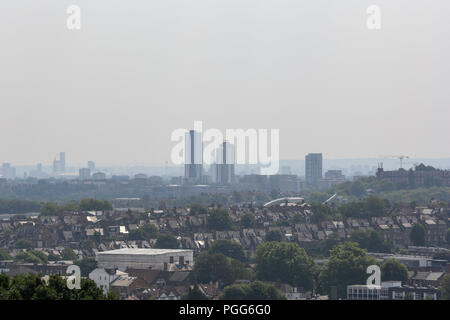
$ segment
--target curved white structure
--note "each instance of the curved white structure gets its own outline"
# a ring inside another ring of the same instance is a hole
[[[269,207],[283,203],[294,203],[301,204],[305,202],[304,198],[298,197],[283,197],[285,198],[281,198],[273,200],[264,204],[264,207]]]

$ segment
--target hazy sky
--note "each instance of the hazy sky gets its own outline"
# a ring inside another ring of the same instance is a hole
[[[450,0],[374,0],[370,1],[354,0],[106,0],[10,0],[0,2],[0,162],[7,161],[16,164],[50,163],[58,151],[66,151],[68,164],[93,160],[99,163],[162,163],[170,159],[170,133],[177,128],[190,128],[195,120],[203,120],[204,128],[280,128],[280,154],[282,159],[303,159],[307,152],[323,152],[325,158],[373,157],[404,154],[413,157],[450,157],[450,133]],[[71,3],[81,7],[82,30],[70,31],[66,28],[67,8]],[[373,3],[381,8],[381,30],[368,30],[366,9]]]

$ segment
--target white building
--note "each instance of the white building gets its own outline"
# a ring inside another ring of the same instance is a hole
[[[353,285],[347,286],[347,299],[350,300],[439,300],[440,296],[439,289],[428,287],[416,287],[402,286],[401,281],[387,281],[381,283],[381,286]]]
[[[99,268],[117,269],[124,271],[128,268],[143,269],[150,269],[148,268],[163,270],[168,264],[193,265],[193,250],[179,249],[148,249],[124,248],[115,250],[100,252],[96,253],[96,258]]]
[[[110,284],[121,275],[127,275],[126,273],[115,269],[96,268],[96,269],[92,271],[89,275],[89,279],[93,280],[96,284],[99,287],[103,289],[105,295],[109,292],[110,288]]]
[[[371,285],[373,286],[363,285],[353,285],[347,286],[347,299],[350,300],[389,300],[389,288],[394,286],[401,287],[401,281],[389,281],[387,282],[382,282],[381,286]]]

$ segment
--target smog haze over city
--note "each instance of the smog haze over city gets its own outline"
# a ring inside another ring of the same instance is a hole
[[[362,318],[374,309],[380,317],[387,315],[386,308],[356,308],[355,301],[415,300],[394,309],[405,319],[419,307],[433,320],[450,297],[450,32],[450,0],[212,0],[2,0],[0,10],[0,310],[10,309],[16,318],[24,311],[64,317],[75,310],[84,316],[106,318],[109,311],[115,318],[162,314],[165,319],[250,317],[281,320],[284,312],[302,317],[306,309],[324,318],[324,311]],[[67,308],[59,302],[48,307],[43,300],[79,300]],[[96,302],[81,306],[81,300],[108,300],[107,309]],[[117,300],[140,301],[132,305],[119,304]],[[416,300],[441,300],[431,306]],[[328,308],[316,307],[329,299]],[[26,308],[32,299],[42,301]]]
[[[99,163],[115,165],[136,163],[159,165],[170,162],[171,132],[178,128],[191,129],[195,120],[202,120],[205,128],[278,128],[280,132],[280,158],[288,160],[303,159],[308,152],[323,152],[328,159],[375,158],[386,155],[406,155],[417,158],[449,158],[450,130],[446,120],[450,117],[447,88],[450,78],[449,20],[450,3],[445,0],[430,1],[379,1],[378,5],[383,8],[381,30],[372,31],[366,27],[368,1],[259,1],[254,0],[210,1],[91,1],[81,0],[76,2],[83,10],[81,30],[73,33],[65,27],[66,9],[69,3],[53,0],[36,1],[18,0],[0,4],[1,71],[2,138],[1,160],[21,165],[51,162],[59,151],[65,151],[71,163],[78,164],[92,159]]]

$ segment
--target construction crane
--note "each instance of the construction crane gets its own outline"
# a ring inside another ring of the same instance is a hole
[[[400,164],[400,169],[402,169],[403,162],[403,158],[404,160],[405,158],[407,159],[410,157],[408,156],[400,155],[402,156],[397,156],[398,160],[399,158]]]
[[[403,167],[403,160],[405,159],[409,159],[409,156],[403,155],[397,155],[393,156],[379,156],[382,158],[395,158],[399,159],[400,165],[400,169],[404,168]]]

